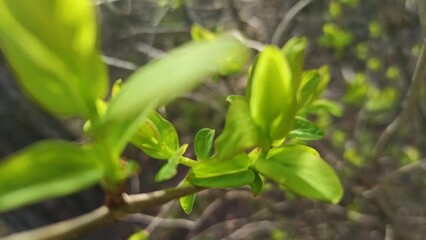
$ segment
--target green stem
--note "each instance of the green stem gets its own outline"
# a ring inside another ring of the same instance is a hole
[[[179,159],[179,163],[186,166],[190,167],[194,167],[196,165],[197,161],[183,156]]]

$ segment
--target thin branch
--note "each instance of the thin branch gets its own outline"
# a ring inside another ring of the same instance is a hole
[[[108,56],[103,55],[102,58],[103,62],[106,63],[106,64],[114,67],[132,71],[136,70],[139,68],[138,65],[135,64],[131,62],[123,60]]]
[[[289,24],[294,17],[304,8],[313,1],[311,0],[301,0],[296,3],[285,15],[278,25],[272,37],[271,43],[274,44],[279,44],[282,36],[288,28]]]
[[[130,214],[123,219],[126,221],[139,223],[143,224],[147,224],[147,225],[154,221],[158,221],[158,226],[160,227],[175,228],[182,228],[191,229],[195,226],[195,222],[190,220],[184,219],[171,219],[155,216],[148,215],[139,213],[140,214]]]
[[[377,160],[387,146],[392,137],[401,126],[409,120],[415,110],[419,94],[421,89],[422,81],[425,81],[426,77],[426,41],[423,42],[421,53],[418,60],[416,66],[409,89],[406,95],[402,111],[386,128],[381,134],[377,143],[373,151],[373,162],[377,162]]]
[[[182,186],[148,193],[133,195],[123,195],[124,200],[123,204],[112,209],[105,206],[100,207],[90,212],[74,218],[31,230],[6,236],[1,240],[57,240],[63,240],[77,237],[82,234],[95,228],[104,225],[131,213],[136,213],[144,209],[163,204],[172,200],[204,190],[203,188],[192,186]]]

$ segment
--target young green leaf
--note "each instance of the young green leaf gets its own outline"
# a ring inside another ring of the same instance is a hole
[[[261,177],[258,173],[254,173],[254,178],[253,182],[249,185],[251,189],[252,193],[255,197],[261,193],[263,186],[263,181]]]
[[[301,78],[303,67],[305,50],[307,46],[307,38],[305,37],[294,37],[287,41],[287,43],[283,46],[282,51],[289,64],[291,72],[294,89],[292,90],[297,91]]]
[[[325,99],[318,99],[313,102],[307,106],[305,107],[304,111],[310,113],[317,114],[321,114],[319,113],[324,112],[332,114],[333,116],[340,117],[343,115],[343,110],[341,105],[335,102]]]
[[[195,192],[194,194],[188,195],[180,198],[179,200],[181,208],[183,209],[186,214],[190,214],[192,212],[193,206],[195,202],[196,196]],[[183,186],[186,186],[191,185],[189,181],[186,178],[183,183]]]
[[[297,116],[295,121],[295,125],[294,127],[289,133],[288,137],[303,140],[318,140],[324,137],[324,131],[315,124],[312,122],[306,119],[299,116]]]
[[[301,145],[288,145],[271,149],[265,159],[258,159],[254,164],[256,171],[269,178],[283,185],[288,189],[298,194],[312,199],[330,202],[336,204],[342,198],[343,190],[339,179],[331,167],[325,161],[321,159],[318,153],[313,149],[309,147]]]
[[[330,71],[330,67],[328,65],[324,65],[318,69],[318,72],[320,76],[320,80],[318,84],[316,91],[315,89],[315,94],[313,98],[313,100],[319,98],[324,91],[328,85],[330,81],[331,77]]]
[[[156,175],[155,177],[155,181],[158,182],[164,181],[169,179],[173,177],[177,174],[177,167],[179,163],[179,160],[185,152],[189,144],[185,144],[180,147],[168,161],[159,171]]]
[[[67,115],[83,115],[87,117],[93,115],[95,100],[104,97],[108,86],[106,69],[100,58],[98,47],[96,24],[94,10],[90,1],[84,0],[63,1],[59,0],[42,0],[36,1],[14,0],[0,1],[0,14],[2,18],[0,22],[0,47],[18,76],[20,84],[28,94],[45,108],[53,113]]]
[[[208,41],[213,40],[217,38],[214,33],[207,29],[197,24],[193,24],[191,28],[191,36],[194,41],[202,41],[206,40]]]
[[[242,97],[240,98],[235,98],[231,104],[228,111],[225,125],[224,129],[222,133],[217,139],[215,143],[216,156],[220,159],[227,160],[231,158],[235,155],[241,153],[248,148],[255,146],[259,143],[259,137],[258,130],[251,117],[249,107],[247,101]]]
[[[314,70],[303,72],[302,79],[298,98],[299,106],[302,107],[312,101],[315,95],[316,90],[318,85],[320,81],[320,76],[318,72]]]
[[[145,153],[150,156],[157,159],[168,159],[172,157],[179,148],[179,140],[178,135],[174,126],[170,122],[165,119],[157,112],[153,110],[143,122],[140,126],[135,135],[131,138],[131,142]]]
[[[141,230],[141,231],[136,232],[131,235],[126,239],[128,240],[149,240],[149,234],[150,236],[149,232]]]
[[[244,153],[231,159],[223,160],[214,159],[210,159],[205,161],[199,162],[191,169],[188,175],[188,181],[195,185],[199,186],[208,187],[234,187],[249,184],[254,181],[254,173],[249,168],[251,161],[249,157]]]
[[[46,140],[30,146],[3,161],[0,165],[0,212],[6,211],[39,201],[55,197],[63,196],[80,190],[96,183],[103,177],[103,169],[94,151],[86,147],[79,146],[75,144],[63,141],[55,140]]]
[[[232,58],[238,58],[242,61],[246,61],[248,57],[248,50],[238,41],[229,37],[222,37],[216,40],[208,42],[204,42],[190,43],[171,52],[164,58],[151,63],[134,73],[124,85],[119,93],[111,102],[105,117],[97,132],[99,139],[104,142],[103,145],[115,155],[118,155],[131,137],[144,120],[148,113],[160,104],[164,104],[176,97],[179,96],[193,88],[211,74],[217,72],[223,65],[225,60]]]
[[[248,92],[250,95],[249,102],[251,115],[255,123],[260,129],[265,137],[270,141],[281,142],[285,137],[292,127],[295,115],[297,111],[295,84],[293,80],[292,73],[288,62],[278,48],[271,46],[266,46],[264,50],[258,56],[255,67],[252,71],[252,75]]]
[[[214,138],[215,132],[215,130],[207,128],[203,128],[196,134],[194,142],[194,149],[198,160],[205,160],[209,158],[210,156],[212,146]]]

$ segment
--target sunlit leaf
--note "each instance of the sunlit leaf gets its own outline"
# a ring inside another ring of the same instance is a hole
[[[252,75],[248,92],[250,95],[249,102],[251,115],[255,123],[266,137],[271,141],[280,141],[285,137],[292,126],[294,117],[297,111],[296,100],[296,86],[292,79],[292,72],[288,62],[278,48],[271,46],[266,46],[264,50],[258,56],[255,67],[252,71]]]
[[[289,133],[288,137],[303,140],[318,140],[324,137],[324,130],[318,127],[317,125],[310,121],[304,118],[300,117],[296,117],[296,119],[294,127]]]
[[[313,70],[305,72],[302,76],[302,80],[299,92],[299,97],[298,101],[300,106],[304,106],[304,105],[309,103],[314,98],[316,90],[320,81],[320,76],[317,71]]]
[[[226,160],[233,157],[234,155],[239,154],[248,148],[252,147],[259,143],[259,137],[258,130],[251,117],[249,107],[247,101],[242,97],[233,100],[228,110],[225,126],[223,131],[220,136],[216,139],[215,146],[216,154],[218,158]]]
[[[282,49],[282,51],[289,64],[291,72],[292,78],[292,83],[294,87],[293,91],[297,91],[301,79],[303,67],[305,50],[307,46],[307,37],[294,37],[287,41],[287,42]]]
[[[96,99],[105,97],[107,89],[107,76],[105,66],[101,61],[98,48],[96,24],[93,6],[90,1],[84,0],[63,1],[59,0],[42,0],[36,1],[14,0],[5,0],[0,2],[0,47],[16,73],[21,86],[28,94],[45,108],[54,113],[68,115],[82,115],[91,116],[95,108],[94,104]]]
[[[234,187],[249,184],[254,180],[254,173],[248,168],[251,162],[249,157],[245,154],[240,154],[232,159],[224,160],[210,159],[205,161],[199,162],[191,169],[188,175],[188,181],[195,185],[199,186],[208,187]]]
[[[156,159],[170,159],[179,148],[179,140],[178,135],[174,126],[169,121],[165,119],[156,111],[152,111],[143,122],[139,127],[137,131],[131,139],[131,142],[145,153],[150,156]]]
[[[5,211],[25,205],[50,198],[64,196],[80,190],[96,183],[103,177],[103,169],[94,151],[87,147],[83,147],[72,143],[56,140],[46,140],[30,146],[4,160],[0,165],[0,212]]]
[[[300,145],[288,145],[271,149],[265,159],[258,159],[254,164],[256,171],[269,178],[283,185],[288,189],[302,196],[313,199],[330,202],[335,204],[340,201],[343,195],[343,190],[339,179],[334,171],[319,155],[315,150],[309,147]]]

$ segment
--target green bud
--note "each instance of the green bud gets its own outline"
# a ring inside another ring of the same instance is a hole
[[[290,65],[278,47],[270,46],[266,46],[264,50],[258,56],[254,67],[251,72],[248,89],[250,110],[253,120],[257,126],[268,139],[275,144],[280,144],[284,139],[292,127],[297,110],[297,103],[296,94],[298,82],[293,77]]]

